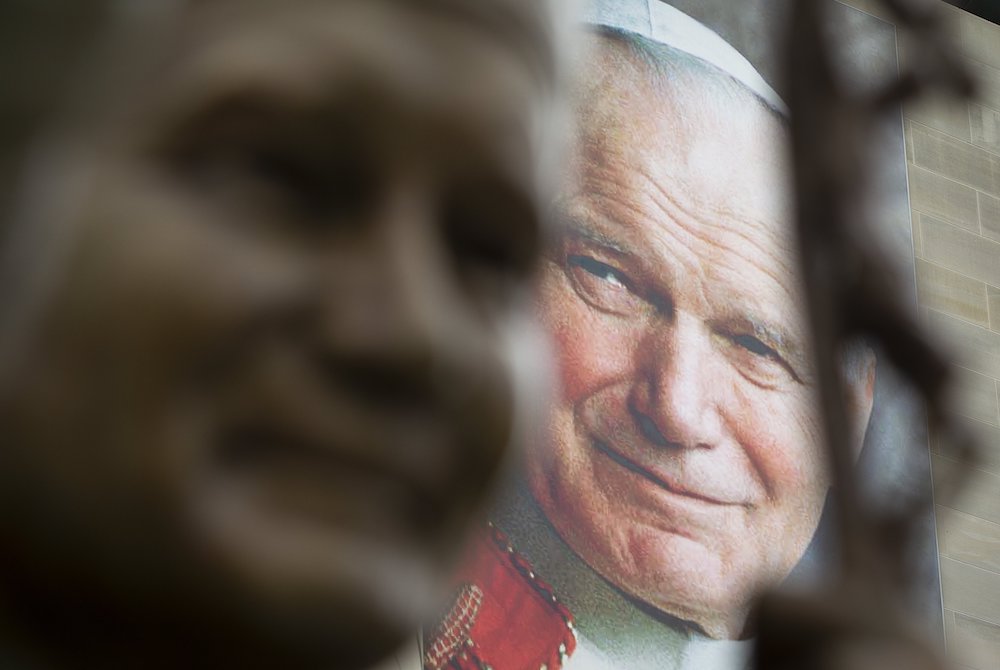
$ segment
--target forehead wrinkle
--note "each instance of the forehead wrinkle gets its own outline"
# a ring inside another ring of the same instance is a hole
[[[591,221],[592,215],[588,212],[583,213],[583,217],[560,202],[558,215],[561,221],[562,230],[570,235],[590,241],[623,255],[632,255],[630,251],[625,248],[616,240],[605,234],[600,230],[594,228]]]
[[[684,274],[698,278],[692,285],[697,288],[701,304],[709,304],[704,291],[707,285],[706,264],[690,258],[697,255],[679,232],[661,223],[640,205],[637,198],[629,197],[630,188],[598,189],[585,190],[584,196],[588,202],[595,203],[597,207],[588,207],[590,214],[612,228],[622,230],[631,255],[643,260],[646,272],[656,277],[657,284],[666,284],[667,289],[674,290],[678,275]],[[658,249],[687,249],[691,253],[683,254],[669,252],[666,258]],[[599,192],[600,198],[594,197]]]
[[[640,176],[667,204],[656,202],[657,198],[651,198],[660,209],[670,216],[672,210],[685,214],[693,220],[701,219],[703,226],[723,226],[712,223],[713,217],[745,220],[747,228],[740,225],[728,227],[727,231],[763,253],[765,241],[751,237],[749,226],[755,225],[775,240],[778,248],[787,250],[785,256],[791,258],[793,254],[792,245],[783,243],[780,231],[775,229],[781,222],[768,223],[749,214],[716,205],[711,200],[695,203],[712,216],[696,217],[691,206],[687,207],[647,170],[637,166],[643,163],[655,168],[662,159],[662,152],[651,162],[642,143],[647,141],[648,133],[636,132],[635,125],[621,115],[622,106],[618,100],[611,110],[605,109],[603,104],[611,97],[604,88],[594,88],[589,92],[598,96],[594,105],[585,106],[583,115],[584,173],[589,178],[595,166],[606,165],[605,171],[619,171]],[[672,131],[667,137],[679,135],[697,135],[693,128],[676,128],[674,123],[685,114],[675,113],[669,115]],[[671,144],[665,152],[687,155],[691,150],[678,142],[665,139]],[[637,81],[623,87],[620,81],[609,84],[620,91],[624,88],[627,96],[634,93]],[[641,79],[643,75],[633,70],[634,65],[629,62],[624,73],[626,79]],[[629,160],[623,155],[626,151],[637,154],[638,160]],[[663,128],[653,128],[652,133],[664,134]],[[676,101],[667,100],[667,105],[676,108]],[[682,182],[677,175],[670,175],[667,169],[667,176]],[[727,251],[736,252],[733,247],[725,247]],[[657,115],[664,110],[652,109]],[[638,207],[632,207],[633,211],[640,213]],[[609,64],[606,60],[604,69],[609,69]],[[665,93],[659,92],[658,97],[663,97]],[[633,151],[637,142],[639,150]]]
[[[790,244],[781,244],[784,237],[776,228],[781,226],[780,222],[769,223],[761,218],[748,216],[728,208],[714,205],[707,199],[686,204],[662,183],[646,170],[640,168],[633,171],[645,181],[650,188],[652,202],[670,218],[680,223],[685,219],[696,222],[695,226],[684,226],[693,230],[697,227],[718,229],[753,247],[764,256],[777,259],[783,265],[788,265],[784,259],[792,256],[793,250]],[[763,237],[773,239],[778,250],[787,252],[783,254],[770,254],[765,247],[766,241],[750,231],[754,228],[764,232]],[[716,246],[736,255],[743,255],[740,251],[741,245],[725,245],[720,242]],[[733,221],[735,225],[715,222],[727,220]],[[786,232],[789,237],[792,233],[790,227]],[[686,191],[686,186],[681,189]]]
[[[618,217],[604,217],[609,224],[633,229],[646,238],[660,238],[660,243],[669,248],[687,248],[698,258],[693,262],[684,262],[680,256],[674,256],[674,262],[682,262],[687,267],[686,274],[698,278],[694,285],[701,303],[710,307],[714,314],[708,322],[728,321],[731,326],[734,321],[752,329],[754,333],[784,353],[799,355],[802,351],[801,339],[794,334],[802,329],[793,325],[782,327],[781,321],[774,321],[759,313],[760,305],[755,294],[742,291],[742,283],[729,283],[725,289],[732,291],[725,296],[739,296],[741,306],[733,305],[730,300],[712,300],[713,276],[718,274],[714,270],[721,266],[732,270],[737,279],[741,269],[736,263],[749,260],[739,251],[739,246],[728,246],[705,239],[682,224],[675,226],[658,223],[650,226],[639,223],[633,225],[620,223]],[[612,203],[634,213],[637,221],[656,221],[649,214],[626,198],[606,195],[601,198],[601,203]],[[786,283],[787,276],[755,263],[748,262],[771,280],[792,299],[792,308],[796,310],[799,304],[794,298],[797,294],[790,291]],[[711,262],[705,262],[686,237],[728,252],[713,255]],[[677,272],[673,264],[661,263],[654,268],[657,274],[669,266],[671,276]],[[677,216],[667,213],[668,219],[677,222]],[[793,323],[801,326],[801,320],[793,316]],[[682,216],[689,216],[678,206]]]
[[[715,250],[712,256],[715,265],[729,266],[734,270],[740,270],[732,264],[737,259],[755,267],[794,299],[798,293],[787,285],[787,277],[794,276],[790,268],[785,268],[789,272],[783,272],[755,262],[753,254],[746,254],[738,243],[727,243],[712,237],[706,232],[694,232],[715,228],[731,233],[751,247],[756,248],[762,257],[774,258],[773,254],[766,253],[762,242],[754,239],[738,227],[734,228],[702,220],[684,207],[654,180],[643,171],[635,172],[648,183],[660,197],[649,197],[650,203],[663,213],[663,218],[652,216],[641,204],[639,198],[628,197],[623,191],[636,190],[634,186],[626,184],[621,187],[608,189],[607,184],[616,180],[604,178],[599,174],[592,174],[603,170],[588,169],[582,183],[583,195],[600,209],[610,209],[605,205],[613,205],[614,209],[629,215],[637,222],[648,221],[653,225],[638,223],[632,225],[621,222],[628,217],[604,215],[608,224],[615,227],[625,227],[638,230],[640,235],[669,235],[677,244],[664,240],[665,244],[672,248],[692,246],[683,238],[690,237]],[[705,273],[710,263],[697,262],[696,266],[702,282],[708,281]],[[685,219],[694,224],[684,224]],[[598,192],[601,197],[593,198]],[[666,223],[672,221],[678,225]]]
[[[660,210],[675,220],[679,221],[686,219],[697,222],[697,226],[722,230],[755,247],[764,253],[763,242],[754,239],[753,235],[745,230],[743,225],[731,226],[714,221],[726,219],[735,220],[740,218],[733,211],[719,207],[713,207],[709,204],[700,202],[693,206],[685,204],[658,181],[641,169],[635,172],[651,186],[653,194],[650,199]],[[755,225],[767,231],[770,227],[760,219],[746,218],[744,221],[747,227]],[[728,251],[736,250],[719,244]],[[696,213],[696,209],[705,211]],[[696,226],[685,226],[693,229]]]
[[[712,256],[713,264],[734,265],[737,259],[751,265],[771,280],[793,299],[800,293],[788,285],[788,277],[795,277],[795,271],[781,254],[774,254],[765,248],[765,242],[750,234],[744,226],[757,225],[766,230],[771,228],[760,220],[734,225],[713,222],[713,217],[695,214],[693,207],[687,207],[667,189],[643,170],[635,170],[637,174],[652,188],[647,192],[651,203],[665,215],[664,220],[674,223],[688,235],[702,243],[717,250]],[[778,260],[778,268],[773,269],[765,264],[754,261],[758,257]],[[731,220],[736,218],[717,208],[708,212]],[[708,239],[707,230],[720,230],[723,234],[720,239]],[[746,252],[747,247],[757,250],[758,254]],[[735,236],[736,240],[726,243],[728,236]],[[669,224],[663,223],[658,227],[669,228]],[[731,267],[738,273],[739,267]]]

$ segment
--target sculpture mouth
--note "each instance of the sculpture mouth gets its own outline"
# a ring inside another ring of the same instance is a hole
[[[280,512],[296,519],[346,530],[353,529],[367,534],[400,533],[407,535],[430,531],[441,516],[440,501],[418,474],[390,458],[380,456],[393,451],[339,441],[334,437],[312,438],[262,423],[242,425],[230,431],[221,440],[214,456],[214,469],[219,476],[241,483],[240,488],[266,510]]]

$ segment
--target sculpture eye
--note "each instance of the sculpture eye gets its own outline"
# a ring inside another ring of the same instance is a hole
[[[516,189],[485,179],[477,182],[461,182],[447,193],[441,211],[442,232],[446,250],[450,254],[463,284],[479,297],[504,300],[515,294],[531,276],[540,254],[541,244],[541,227],[535,209],[528,198],[521,195]]]
[[[265,221],[285,230],[294,225],[304,230],[339,228],[355,224],[377,199],[382,182],[376,155],[368,138],[357,130],[349,109],[333,117],[337,122],[317,128],[311,113],[275,108],[266,94],[250,91],[220,100],[213,100],[177,123],[165,137],[156,141],[152,148],[169,168],[171,174],[207,201],[234,211],[240,221]]]
[[[355,152],[343,151],[333,158],[308,154],[293,146],[284,146],[267,138],[239,137],[208,144],[199,151],[188,156],[184,166],[186,173],[206,193],[219,200],[255,210],[268,209],[319,228],[343,225],[345,220],[354,217],[372,202],[376,182],[371,167]]]
[[[587,255],[569,255],[566,260],[567,272],[576,291],[585,302],[602,311],[622,315],[635,314],[645,309],[646,303],[638,293],[634,282],[625,272],[614,266]]]

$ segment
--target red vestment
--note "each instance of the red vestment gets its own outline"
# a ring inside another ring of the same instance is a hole
[[[504,534],[491,525],[485,536],[478,541],[470,558],[459,572],[455,603],[450,612],[426,639],[424,665],[427,670],[558,670],[577,647],[572,614],[556,598],[550,586],[538,578],[526,560],[515,551]]]

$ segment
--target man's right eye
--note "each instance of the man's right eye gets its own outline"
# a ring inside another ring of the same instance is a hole
[[[568,274],[575,289],[585,302],[602,311],[622,315],[631,315],[643,311],[648,304],[638,295],[634,282],[624,272],[613,266],[586,255],[569,255],[566,262]]]

